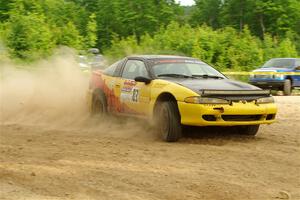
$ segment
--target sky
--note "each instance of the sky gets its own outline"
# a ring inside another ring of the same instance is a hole
[[[194,4],[194,0],[176,0],[176,2],[180,2],[180,4],[185,6],[189,6]]]

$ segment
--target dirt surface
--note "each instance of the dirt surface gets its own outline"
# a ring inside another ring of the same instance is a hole
[[[100,122],[87,118],[78,122],[76,126],[48,126],[44,124],[16,123],[2,121],[0,128],[0,199],[9,199],[13,200],[26,199],[34,200],[43,199],[185,199],[220,199],[237,200],[252,199],[258,200],[273,199],[300,199],[300,105],[300,96],[292,97],[276,97],[279,106],[278,123],[268,126],[262,126],[260,132],[256,138],[249,138],[213,130],[205,130],[197,129],[192,131],[199,132],[188,136],[176,143],[165,143],[154,137],[152,131],[146,126],[131,121],[110,119]]]

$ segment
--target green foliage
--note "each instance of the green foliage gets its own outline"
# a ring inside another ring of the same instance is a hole
[[[263,62],[263,56],[262,49],[260,49],[260,43],[258,39],[251,35],[250,31],[246,26],[240,34],[236,33],[235,32],[235,37],[228,43],[225,45],[229,47],[228,48],[228,49],[222,52],[226,54],[224,55],[220,54],[223,56],[223,63],[220,63],[220,66],[225,66],[230,69],[230,68],[234,67],[238,69],[239,70],[243,69],[245,70],[249,70],[253,68],[257,63],[259,63]]]
[[[50,55],[57,46],[68,46],[78,50],[97,47],[105,54],[115,59],[132,54],[175,54],[192,56],[214,65],[223,70],[249,70],[269,59],[275,57],[298,57],[300,50],[300,0],[195,0],[196,5],[192,7],[181,7],[173,0],[41,0],[0,0],[0,37],[11,57],[24,60],[33,60]]]
[[[86,46],[90,48],[95,46],[97,41],[97,27],[96,16],[94,13],[90,15],[88,24],[87,25],[87,31],[86,42]]]
[[[45,22],[44,16],[35,14],[30,14],[23,16],[17,14],[9,20],[6,25],[6,30],[4,35],[6,42],[6,44],[9,49],[11,55],[18,58],[25,59],[29,59],[29,60],[50,55],[51,52],[55,44],[51,30]]]
[[[81,15],[75,14],[74,10],[80,11],[79,7],[72,3],[67,3],[63,0],[48,0],[44,1],[34,0],[12,0],[5,4],[8,11],[6,12],[7,18],[1,25],[5,27],[2,31],[4,41],[10,53],[11,57],[28,60],[32,60],[50,55],[55,47],[62,45],[68,46],[79,49],[83,47],[83,38],[74,23],[80,24],[78,19]],[[87,34],[91,34],[94,30],[89,30]],[[91,29],[91,23],[89,28]]]
[[[188,25],[179,26],[179,24],[175,22],[171,22],[166,28],[167,29],[161,29],[154,37],[155,41],[160,44],[159,45],[158,47],[162,50],[166,51],[168,50],[172,50],[178,52],[180,52],[187,55],[191,55],[192,51],[191,47],[194,43],[195,38],[196,39],[194,36],[195,31]]]
[[[141,36],[145,34],[145,33],[152,34],[156,31],[162,26],[166,26],[168,24],[173,20],[175,20],[177,15],[183,12],[173,0],[138,0],[134,1],[130,0],[117,0],[113,1],[109,0],[99,0],[97,6],[99,12],[96,12],[98,25],[98,38],[99,36],[98,45],[101,47],[105,48],[110,46],[114,35],[118,35],[120,37],[126,37],[134,35],[139,42]]]
[[[12,2],[14,0],[1,0],[0,3],[0,22],[3,21],[7,20],[9,18],[9,14],[10,6],[9,6]]]
[[[289,31],[300,33],[300,26],[299,22],[300,18],[300,0],[196,0],[196,5],[189,21],[194,25],[208,24],[214,28],[220,28],[230,26],[242,31],[245,25],[248,25],[250,30],[257,36],[263,37],[265,33],[269,33],[274,36],[279,36],[283,37]]]
[[[287,38],[283,40],[279,45],[277,49],[278,56],[279,54],[280,56],[281,57],[296,57],[298,56],[295,46],[291,41],[289,38]]]
[[[127,39],[120,40],[117,38],[115,38],[112,42],[112,47],[106,52],[105,50],[105,55],[106,55],[112,59],[115,58],[115,59],[119,59],[125,56],[134,54],[139,53],[140,49],[140,48],[135,37],[134,36],[130,36],[130,37],[125,38]]]
[[[263,54],[264,59],[267,60],[268,60],[277,56],[277,50],[278,42],[276,38],[272,38],[269,34],[265,34],[264,36],[264,40],[262,42],[262,48],[264,49]]]
[[[57,42],[57,44],[61,45],[66,46],[72,47],[76,49],[81,49],[82,47],[83,42],[83,38],[79,33],[74,24],[70,21],[63,27],[60,30]]]
[[[219,16],[221,11],[222,0],[195,0],[196,5],[191,15],[191,18],[189,19],[191,24],[195,26],[200,24],[204,24],[204,23],[214,28],[216,28],[220,27],[220,22],[219,24],[220,18]]]
[[[130,37],[120,40],[118,39],[113,41],[111,48],[104,52],[111,57],[118,58],[133,54],[151,54],[160,53],[164,51],[170,51],[166,53],[173,53],[196,57],[210,64],[215,65],[218,69],[227,71],[232,69],[237,70],[250,70],[261,64],[268,59],[275,57],[297,57],[297,52],[295,47],[288,38],[278,43],[276,39],[267,34],[265,37],[265,41],[263,42],[257,37],[253,36],[246,25],[241,33],[232,28],[227,28],[215,30],[205,25],[197,28],[193,28],[188,25],[180,26],[177,22],[173,22],[165,29],[163,28],[152,37],[148,35],[142,36],[139,45],[137,42],[135,37]]]

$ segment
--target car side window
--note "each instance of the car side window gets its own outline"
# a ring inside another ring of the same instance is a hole
[[[119,61],[115,63],[110,66],[103,71],[104,74],[110,76],[114,76],[114,73],[117,67],[120,62],[121,61]]]
[[[123,78],[128,79],[132,79],[133,81],[136,77],[141,76],[149,78],[148,73],[146,67],[143,61],[137,60],[128,60],[123,70],[122,77]]]
[[[296,62],[296,70],[300,70],[300,59],[297,59]]]

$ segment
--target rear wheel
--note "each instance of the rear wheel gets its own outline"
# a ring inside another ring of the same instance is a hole
[[[291,80],[290,79],[286,79],[284,83],[283,90],[284,95],[288,96],[291,95],[292,91],[291,84]]]
[[[157,109],[156,110],[156,117],[155,115],[157,128],[160,135],[163,139],[164,140],[168,142],[175,142],[179,140],[181,138],[182,134],[182,127],[180,121],[180,117],[178,109],[176,102],[172,101],[167,101],[169,102],[163,102],[159,104]]]
[[[106,98],[104,94],[105,93],[100,92],[96,94],[95,94],[93,98],[91,114],[93,115],[91,116],[97,116],[101,117],[106,115],[107,113],[107,103]]]
[[[259,127],[259,125],[247,125],[243,126],[237,126],[237,130],[238,132],[236,133],[243,135],[254,136],[258,133]]]

